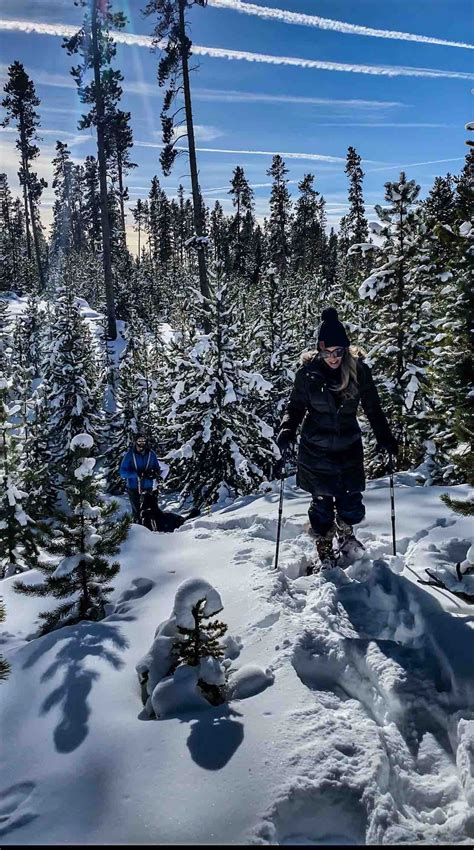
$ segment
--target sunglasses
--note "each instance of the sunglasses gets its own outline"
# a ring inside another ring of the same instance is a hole
[[[331,357],[339,358],[343,356],[345,350],[344,347],[337,347],[333,351],[323,350],[320,352],[320,356],[324,359],[328,359]]]

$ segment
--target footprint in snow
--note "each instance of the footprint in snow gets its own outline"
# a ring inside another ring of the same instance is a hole
[[[249,560],[253,552],[253,548],[245,548],[237,551],[234,555],[233,561],[237,562],[243,562]]]
[[[271,844],[284,845],[334,845],[338,844],[361,845],[365,844],[368,821],[366,810],[360,799],[360,793],[345,786],[318,788],[309,783],[309,787],[290,787],[286,796],[276,803],[258,832],[258,837]]]
[[[22,782],[11,786],[0,792],[0,836],[4,836],[13,831],[29,823],[39,816],[35,812],[24,810],[24,805],[35,789],[35,783],[31,782]]]
[[[124,591],[118,601],[118,605],[127,601],[141,598],[151,591],[155,583],[151,580],[146,578],[136,578],[132,580],[132,587]]]

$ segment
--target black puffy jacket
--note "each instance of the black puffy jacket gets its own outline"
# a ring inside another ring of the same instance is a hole
[[[378,441],[382,442],[391,438],[390,427],[381,408],[379,396],[370,369],[360,356],[357,361],[358,392],[352,397],[340,397],[339,406],[334,393],[327,386],[327,369],[316,354],[308,357],[297,370],[291,396],[281,423],[281,429],[289,429],[294,438],[299,425],[303,422],[298,454],[297,485],[314,495],[336,495],[349,492],[362,492],[365,488],[364,460],[360,426],[356,414],[360,402]]]

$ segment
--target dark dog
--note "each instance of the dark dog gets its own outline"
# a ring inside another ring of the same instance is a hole
[[[199,511],[193,509],[187,517],[171,512],[165,512],[158,507],[156,491],[144,491],[141,495],[140,520],[141,524],[150,530],[162,532],[171,532],[180,527],[186,520],[195,516],[199,515]]]

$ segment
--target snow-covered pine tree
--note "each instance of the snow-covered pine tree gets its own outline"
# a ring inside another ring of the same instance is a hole
[[[7,401],[12,382],[0,373],[0,577],[6,577],[37,567],[39,551],[37,530],[31,517],[25,512],[24,505],[28,495],[21,487],[21,475],[22,471],[19,448],[12,434],[15,427],[12,420],[20,412],[21,404]]]
[[[151,355],[151,346],[149,336],[145,329],[143,320],[139,318],[136,312],[132,308],[130,322],[126,331],[127,344],[120,361],[115,395],[116,409],[109,417],[107,439],[108,449],[105,455],[108,486],[112,493],[124,492],[124,483],[119,474],[121,460],[138,432],[145,433],[152,444],[154,440],[156,431],[154,418],[153,403],[156,394],[155,363]]]
[[[10,672],[10,666],[6,660],[0,654],[0,680],[5,680]],[[2,599],[0,599],[0,624],[5,620],[5,607]]]
[[[38,522],[49,521],[55,512],[58,492],[52,473],[54,466],[53,457],[50,446],[49,436],[51,428],[49,420],[50,411],[47,405],[42,402],[46,393],[46,388],[43,383],[33,394],[31,401],[34,407],[26,438],[23,447],[22,485],[27,494],[26,504],[28,513]]]
[[[422,276],[418,261],[420,214],[413,206],[421,188],[402,171],[399,181],[385,183],[386,207],[374,207],[382,223],[380,234],[385,240],[376,253],[376,264],[370,275],[361,285],[359,294],[362,299],[367,299],[369,319],[368,349],[369,361],[374,365],[384,409],[392,414],[392,428],[399,441],[399,464],[403,469],[420,463],[424,456],[427,427],[423,422],[427,412],[427,340],[430,330],[420,309],[425,297],[421,286]]]
[[[218,263],[212,273],[214,295],[207,305],[197,291],[194,295],[196,320],[202,322],[207,314],[211,321],[211,332],[207,334],[197,331],[191,341],[192,346],[180,364],[181,374],[173,392],[174,403],[170,417],[170,425],[178,434],[180,447],[164,456],[171,462],[170,486],[180,488],[182,501],[191,496],[195,505],[211,504],[226,496],[249,492],[264,478],[264,468],[277,456],[268,428],[249,403],[249,392],[255,390],[265,394],[267,386],[260,375],[246,370],[243,366],[235,336],[235,309],[229,298],[229,288],[221,268]]]
[[[40,302],[36,296],[30,295],[27,302],[26,308],[21,317],[21,324],[20,324],[22,339],[22,343],[25,354],[26,364],[33,369],[33,379],[39,378],[41,373],[41,363],[43,358],[44,340],[44,311],[40,306]]]
[[[71,440],[76,434],[86,432],[99,441],[102,428],[101,393],[100,378],[90,331],[82,316],[70,288],[65,286],[58,292],[51,332],[52,340],[45,364],[44,372],[48,393],[45,401],[50,413],[50,444],[58,472],[64,473],[70,455],[69,448]]]
[[[439,281],[436,294],[432,301],[431,318],[437,333],[431,343],[430,374],[433,400],[430,440],[433,447],[431,468],[432,480],[447,483],[473,482],[472,444],[474,437],[474,413],[472,401],[473,372],[472,359],[472,318],[474,307],[472,282],[474,231],[470,214],[474,197],[474,151],[469,152],[462,172],[455,180],[454,208],[451,212],[449,225],[442,221],[428,228],[428,249],[433,268],[433,277]]]
[[[224,700],[224,691],[223,684],[216,684],[216,672],[219,679],[224,678],[223,669],[220,664],[226,652],[220,642],[228,627],[223,621],[209,619],[223,609],[222,601],[216,590],[203,579],[191,579],[181,584],[176,595],[174,607],[178,634],[173,641],[172,652],[173,659],[170,674],[183,664],[193,667],[200,667],[202,675],[197,684],[212,704],[221,704]]]
[[[4,298],[0,298],[0,363],[3,376],[9,375],[11,371],[11,364],[13,345],[13,339],[14,323],[9,308],[8,301]]]
[[[113,588],[110,583],[119,571],[119,564],[111,560],[128,533],[129,519],[126,514],[119,520],[114,516],[117,506],[114,502],[105,503],[102,496],[102,483],[94,471],[95,459],[90,454],[94,440],[86,433],[75,435],[70,444],[70,452],[73,458],[64,487],[68,511],[57,516],[57,525],[50,540],[46,542],[46,550],[56,558],[56,563],[42,562],[38,565],[44,577],[43,583],[30,585],[22,581],[15,582],[14,587],[20,593],[42,597],[53,596],[62,601],[58,607],[51,611],[40,613],[39,617],[42,622],[41,634],[84,620],[101,620],[105,615],[105,604]]]
[[[261,347],[255,364],[265,379],[271,384],[271,390],[262,400],[259,413],[266,423],[275,431],[278,427],[290,392],[298,362],[298,334],[300,319],[300,311],[295,312],[295,296],[278,273],[277,268],[269,267],[264,275],[260,295],[260,302],[257,319],[253,324],[253,336]]]
[[[433,227],[440,223],[449,225],[453,221],[455,210],[455,195],[452,175],[448,174],[444,177],[436,177],[432,187],[427,197],[423,203],[425,217]]]

